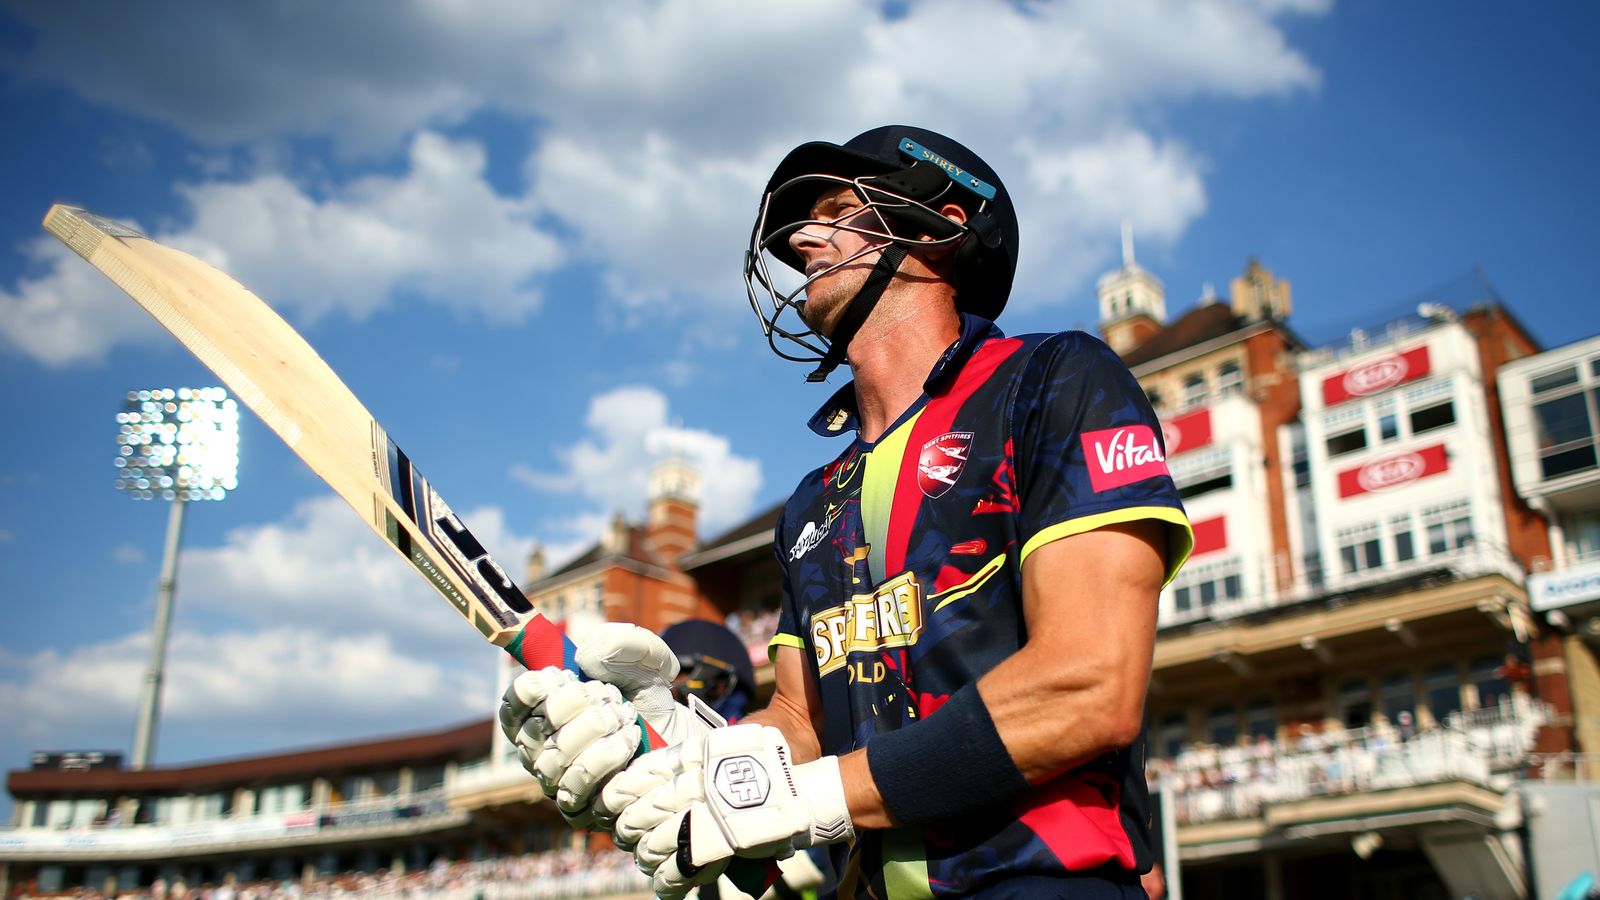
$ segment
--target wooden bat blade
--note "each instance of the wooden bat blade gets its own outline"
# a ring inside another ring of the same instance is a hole
[[[129,227],[73,207],[55,205],[46,216],[43,227],[103,273],[145,309],[206,365],[379,535],[414,566],[430,585],[486,638],[532,669],[552,665],[577,670],[571,641],[529,604],[524,594],[403,453],[320,355],[271,307],[231,277],[194,256],[158,243]]]

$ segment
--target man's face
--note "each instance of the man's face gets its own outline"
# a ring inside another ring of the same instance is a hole
[[[873,231],[882,231],[885,227],[876,212],[867,209],[851,186],[839,185],[826,190],[813,204],[808,218],[831,224],[804,226],[789,237],[790,246],[803,262],[807,278],[870,248],[884,244],[849,229],[833,226],[846,225]],[[857,294],[882,251],[873,250],[817,278],[806,287],[806,301],[801,310],[802,317],[811,328],[825,335],[831,334],[847,303]]]

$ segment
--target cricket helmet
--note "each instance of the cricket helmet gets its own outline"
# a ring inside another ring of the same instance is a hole
[[[786,359],[823,363],[811,380],[844,360],[843,349],[875,303],[907,250],[942,244],[955,245],[953,273],[958,309],[991,319],[998,317],[1008,298],[1017,262],[1018,226],[1011,198],[994,170],[972,151],[947,136],[912,126],[895,125],[871,129],[842,144],[811,142],[795,148],[780,162],[765,189],[745,260],[745,277],[750,301],[775,352]],[[830,340],[814,331],[799,316],[806,287],[814,280],[880,248],[901,248],[897,255],[885,249],[872,276],[850,304]],[[804,264],[789,242],[791,236],[811,224],[856,232],[873,244],[868,250],[805,277]],[[858,210],[849,221],[825,222],[810,218],[812,205],[821,192],[840,185],[852,186],[866,210],[876,213],[864,226]],[[804,277],[798,287],[780,288],[770,264],[774,260]],[[937,211],[948,202],[961,206],[967,213],[966,223],[956,223]]]

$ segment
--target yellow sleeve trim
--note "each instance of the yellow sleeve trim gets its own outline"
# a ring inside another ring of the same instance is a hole
[[[1144,506],[1118,509],[1073,519],[1050,526],[1037,533],[1024,544],[1019,564],[1037,549],[1056,540],[1117,524],[1152,519],[1165,522],[1173,527],[1169,531],[1166,575],[1162,587],[1171,582],[1188,558],[1193,546],[1192,528],[1184,512],[1176,508],[1161,506]],[[1173,536],[1179,538],[1175,547],[1172,540]]]
[[[781,646],[789,646],[803,651],[806,649],[804,641],[798,636],[782,633],[777,633],[767,647],[769,662],[775,662],[777,648]]]

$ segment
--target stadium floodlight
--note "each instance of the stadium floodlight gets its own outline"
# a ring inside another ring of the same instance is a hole
[[[158,584],[156,618],[150,663],[142,689],[131,768],[142,769],[149,765],[159,714],[166,649],[176,583],[177,562],[187,502],[222,499],[237,487],[239,407],[221,387],[129,391],[117,421],[119,425],[116,487],[137,499],[163,499],[171,502],[162,568]]]

